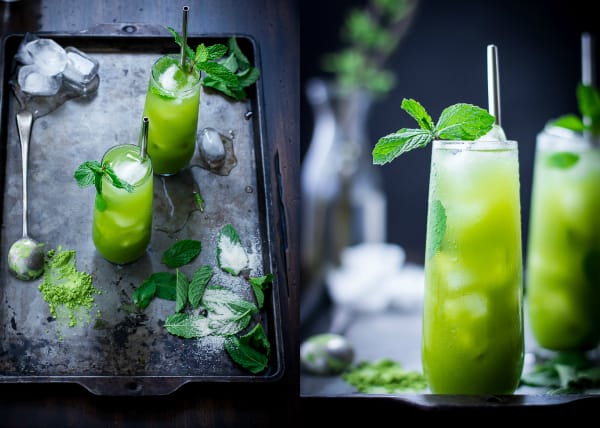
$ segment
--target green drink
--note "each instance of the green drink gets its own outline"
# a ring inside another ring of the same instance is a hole
[[[122,264],[132,262],[143,255],[151,239],[153,194],[153,172],[150,158],[141,159],[139,146],[128,144],[113,146],[105,154],[102,160],[102,167],[110,166],[120,181],[124,181],[132,186],[131,191],[115,187],[112,180],[106,174],[102,178],[102,193],[96,195],[93,217],[92,234],[93,241],[99,253],[105,258],[113,263]]]
[[[422,354],[423,369],[431,391],[443,394],[512,394],[518,386],[523,366],[524,346],[522,304],[523,297],[518,155],[517,143],[513,141],[438,141],[433,142],[430,178],[425,270],[426,278],[423,321]]]
[[[600,343],[600,150],[581,135],[563,128],[548,126],[537,137],[528,246],[526,280],[527,312],[533,337],[541,347],[557,351],[590,350]]]
[[[143,115],[147,117],[152,125],[149,130],[148,143],[148,151],[152,159],[153,169],[155,173],[163,175],[173,175],[188,165],[193,155],[195,148],[201,85],[199,71],[193,67],[188,71],[180,70],[180,55],[163,55],[153,65],[145,102]]]

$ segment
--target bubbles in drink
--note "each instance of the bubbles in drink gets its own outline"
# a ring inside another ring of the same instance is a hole
[[[49,96],[57,94],[62,84],[62,78],[60,74],[51,76],[41,73],[36,65],[31,64],[23,66],[19,69],[17,80],[21,90],[32,95]]]
[[[40,72],[49,76],[53,76],[63,72],[67,63],[67,54],[63,48],[57,43],[51,39],[37,39],[30,42],[25,45],[25,53],[29,55],[32,64],[35,64],[38,68]]]

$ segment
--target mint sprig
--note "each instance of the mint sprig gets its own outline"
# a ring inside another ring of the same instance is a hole
[[[202,43],[196,47],[195,52],[186,42],[185,51],[187,60],[191,71],[194,67],[205,74],[202,85],[220,92],[236,100],[245,100],[247,96],[245,89],[255,83],[260,78],[260,71],[251,65],[248,59],[240,49],[235,38],[230,37],[226,46],[222,44],[206,45]],[[166,28],[174,37],[176,44],[181,47],[182,43],[181,36],[171,26]]]
[[[495,119],[488,111],[474,105],[465,103],[458,103],[445,108],[442,112],[438,121],[435,125],[431,117],[420,103],[412,99],[404,98],[400,107],[416,120],[420,128],[402,128],[396,132],[380,138],[374,148],[372,155],[374,164],[382,165],[390,162],[400,155],[412,150],[425,147],[434,139],[445,140],[460,140],[473,141],[484,135],[492,129]]]
[[[94,185],[98,195],[102,195],[102,187],[103,177],[107,176],[115,188],[123,189],[130,193],[134,191],[134,186],[119,178],[114,171],[109,165],[103,165],[97,161],[86,161],[79,165],[74,174],[74,177],[78,185],[83,188]]]
[[[591,85],[586,85],[579,83],[576,90],[576,94],[578,102],[579,115],[573,114],[568,114],[561,116],[556,119],[549,121],[549,125],[560,127],[576,132],[588,132],[592,137],[596,137],[600,136],[600,93],[597,88]]]

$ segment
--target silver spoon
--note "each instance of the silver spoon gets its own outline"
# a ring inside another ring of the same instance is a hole
[[[17,113],[16,117],[19,136],[21,146],[22,168],[22,238],[13,243],[8,252],[8,267],[11,273],[19,279],[24,280],[32,280],[38,278],[43,273],[44,267],[44,254],[43,244],[36,241],[28,236],[27,217],[27,191],[28,161],[29,143],[31,130],[33,122],[33,116],[31,112],[27,110],[22,110]]]

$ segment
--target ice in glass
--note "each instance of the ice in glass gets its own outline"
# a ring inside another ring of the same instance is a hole
[[[508,394],[516,391],[522,371],[524,351],[522,263],[518,148],[516,141],[447,141],[435,140],[433,144],[430,177],[425,267],[426,281],[423,320],[422,353],[423,370],[432,393],[444,394]]]
[[[149,130],[148,143],[148,152],[152,160],[154,172],[161,175],[174,175],[188,165],[194,153],[195,148],[201,85],[200,80],[200,72],[188,64],[191,69],[184,70],[180,68],[180,55],[173,54],[160,57],[153,65],[146,97],[143,115],[148,118],[152,125]]]
[[[584,351],[596,347],[600,341],[600,147],[585,139],[582,134],[549,125],[537,136],[527,258],[526,283],[527,313],[532,335],[541,347],[557,351]]]
[[[130,144],[122,144],[110,148],[103,156],[102,165],[111,167],[119,179],[133,186],[133,191],[129,193],[126,189],[115,187],[107,175],[103,177],[102,194],[96,194],[93,216],[92,235],[95,247],[102,256],[113,263],[124,264],[134,261],[143,255],[151,239],[153,194],[153,173],[151,159],[147,156],[142,160],[139,146]]]

